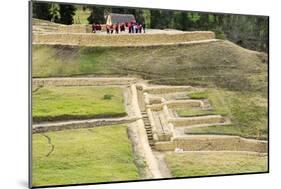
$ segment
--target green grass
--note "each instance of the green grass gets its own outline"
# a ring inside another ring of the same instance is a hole
[[[127,127],[124,125],[117,125],[113,126],[100,127],[89,129],[78,129],[44,133],[45,134],[33,134],[33,164],[32,168],[33,174],[33,186],[60,185],[71,184],[88,183],[131,180],[139,179],[138,172],[133,160],[132,148],[127,136]],[[51,139],[51,144],[55,145],[53,152],[48,156],[52,147],[48,142],[47,136]]]
[[[250,138],[252,136],[246,135],[248,133],[243,133],[241,129],[239,127],[232,125],[213,125],[215,126],[203,127],[197,128],[193,128],[185,129],[184,133],[185,132],[187,134],[204,134],[227,135],[231,135],[242,136]]]
[[[224,41],[197,45],[182,45],[166,46],[144,47],[75,47],[59,45],[55,46],[45,45],[33,45],[33,77],[73,76],[74,75],[138,75],[145,79],[149,79],[151,83],[157,84],[180,85],[197,85],[202,86],[226,88],[230,90],[249,91],[258,91],[267,96],[267,64],[263,63],[261,58],[255,54],[232,43]]]
[[[176,177],[197,176],[215,175],[224,174],[250,173],[257,172],[265,172],[268,170],[267,163],[268,159],[267,156],[250,155],[246,154],[230,153],[217,153],[213,152],[205,153],[195,152],[197,153],[170,154],[165,157],[165,159],[171,171],[172,176]]]
[[[34,121],[48,121],[52,120],[73,119],[87,118],[110,117],[118,117],[126,115],[123,96],[123,91],[121,88],[113,87],[104,87],[84,86],[74,87],[45,87],[41,88],[32,94],[33,102],[32,112]],[[105,99],[105,95],[111,95],[111,99]]]
[[[194,134],[219,134],[236,135],[249,138],[264,139],[268,139],[268,122],[267,99],[257,93],[249,92],[236,92],[224,90],[214,89],[210,89],[203,92],[195,92],[187,94],[191,98],[203,97],[209,99],[212,109],[210,110],[204,110],[196,108],[190,108],[178,109],[177,112],[179,116],[188,116],[207,115],[218,114],[226,116],[230,118],[232,122],[232,125],[224,126],[214,126],[203,128],[194,128],[186,129],[185,133]]]
[[[193,108],[180,108],[176,110],[178,115],[182,117],[193,116],[211,115],[215,115],[217,114],[225,116],[229,115],[229,108],[225,102],[224,104],[224,91],[220,90],[206,90],[204,91],[200,91],[190,92],[186,95],[190,98],[193,99],[208,99],[210,104],[212,105],[211,109],[207,109]]]
[[[206,99],[210,96],[209,95],[207,91],[198,91],[194,92],[190,92],[188,93],[188,97],[190,97],[192,99]]]
[[[189,117],[198,116],[211,115],[215,115],[216,113],[212,110],[204,110],[200,108],[178,108],[176,111],[179,116],[182,117]]]

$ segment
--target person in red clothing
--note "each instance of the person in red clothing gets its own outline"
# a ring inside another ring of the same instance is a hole
[[[107,34],[110,34],[110,26],[108,25],[106,25],[106,28]]]
[[[115,24],[115,33],[118,34],[119,32],[119,23]]]
[[[95,33],[96,33],[96,24],[94,22],[92,25],[92,32]]]
[[[110,34],[113,34],[114,27],[113,24],[111,24],[110,29]]]
[[[120,30],[121,32],[125,31],[125,24],[123,22],[120,26]]]

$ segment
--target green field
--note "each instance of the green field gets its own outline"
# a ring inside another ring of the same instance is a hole
[[[74,87],[44,87],[34,91],[32,95],[33,100],[33,104],[32,111],[34,121],[49,121],[53,120],[74,119],[90,118],[109,117],[116,117],[125,116],[126,112],[124,104],[124,100],[123,91],[121,88],[113,87],[78,86]]]
[[[33,165],[32,169],[33,173],[33,186],[37,186],[69,184],[89,183],[114,181],[139,179],[138,171],[134,163],[131,145],[127,135],[127,127],[123,125],[100,127],[89,129],[65,130],[66,131],[51,132],[40,134],[33,134]]]
[[[166,155],[165,159],[171,171],[172,176],[176,177],[197,176],[215,175],[222,174],[252,173],[255,172],[265,172],[268,170],[267,163],[268,159],[267,156],[255,155],[243,154],[239,153],[235,153],[224,152],[226,153],[218,152],[207,152],[209,153],[201,152],[192,152],[190,153],[186,153],[178,154],[174,153]]]
[[[220,126],[214,126],[198,128],[194,128],[186,129],[184,133],[191,134],[219,134],[236,135],[249,138],[263,139],[267,139],[268,135],[268,122],[267,99],[257,93],[249,92],[235,92],[224,90],[220,90],[210,89],[203,92],[197,92],[189,93],[188,96],[196,99],[207,98],[212,106],[212,110],[204,110],[196,108],[194,109],[192,108],[178,109],[177,112],[179,116],[186,116],[207,115],[218,114],[226,116],[230,118],[232,122],[232,125]]]

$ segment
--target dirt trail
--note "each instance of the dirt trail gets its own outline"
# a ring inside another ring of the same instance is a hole
[[[168,167],[167,163],[166,165],[165,156],[166,154],[165,153],[153,150],[153,153],[156,158],[158,162],[158,165],[160,169],[161,173],[164,179],[165,178],[171,178],[172,176],[169,168]]]

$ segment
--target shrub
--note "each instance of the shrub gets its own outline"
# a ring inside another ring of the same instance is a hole
[[[103,97],[104,100],[111,100],[114,95],[109,94],[105,94]]]

